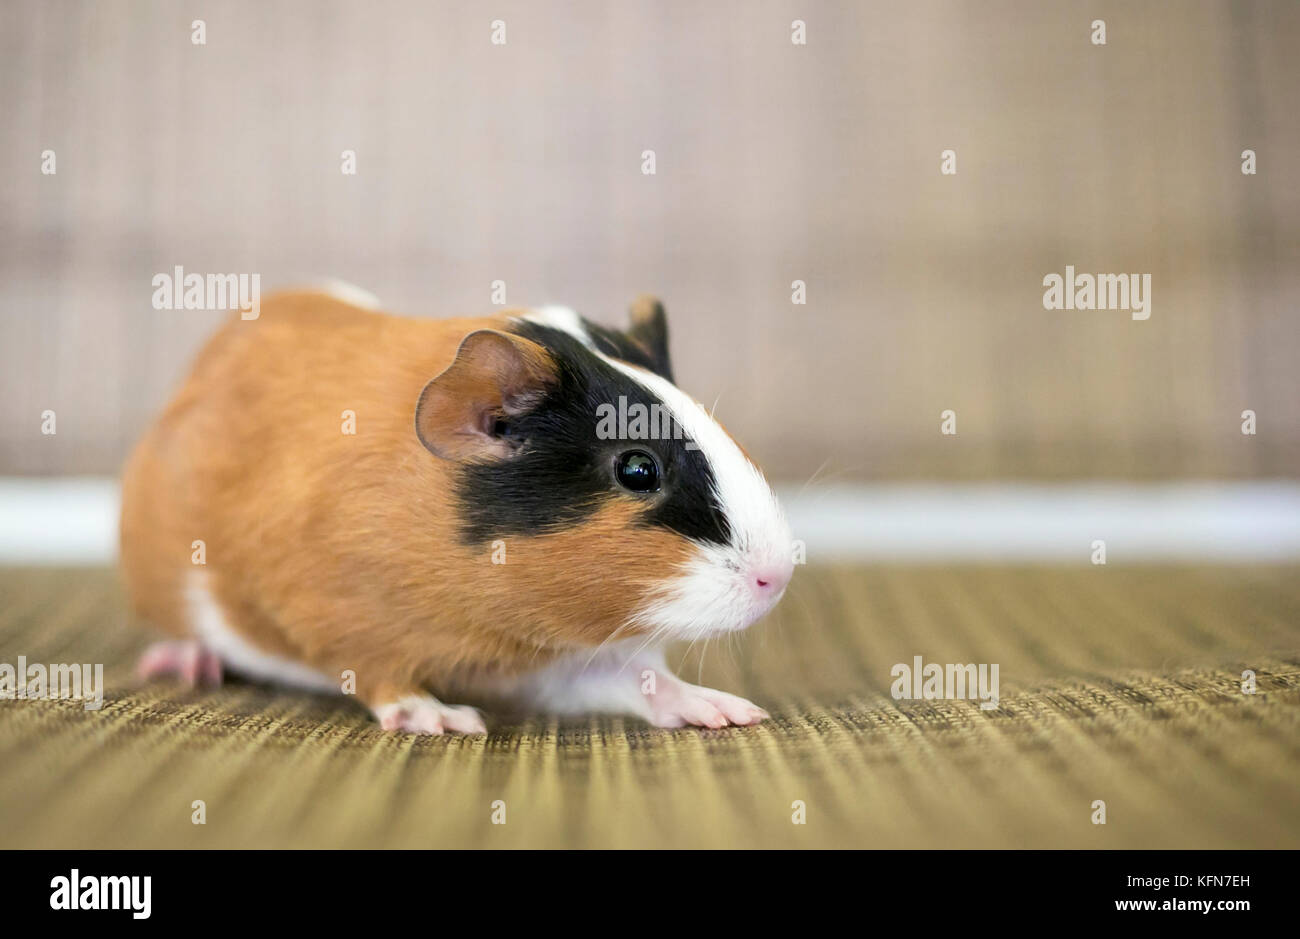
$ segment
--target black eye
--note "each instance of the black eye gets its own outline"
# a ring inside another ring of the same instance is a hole
[[[615,475],[620,485],[633,492],[642,493],[658,491],[660,485],[659,468],[654,458],[644,451],[634,450],[622,453],[618,458],[615,467]]]

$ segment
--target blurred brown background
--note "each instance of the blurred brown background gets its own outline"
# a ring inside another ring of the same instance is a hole
[[[270,289],[338,277],[376,292],[393,310],[433,315],[490,311],[490,282],[505,280],[510,306],[563,302],[598,320],[617,323],[634,294],[653,290],[669,305],[679,382],[717,412],[777,478],[877,478],[1292,476],[1299,464],[1300,265],[1300,3],[1279,2],[709,3],[208,3],[7,1],[0,7],[0,391],[0,473],[112,473],[222,314],[152,310],[150,278],[157,272],[257,272]],[[1151,274],[1152,318],[1134,323],[1125,311],[1044,311],[1042,277],[1072,264],[1080,271]],[[939,435],[939,412],[957,411],[958,437]],[[1244,408],[1259,413],[1258,437],[1239,433]],[[58,436],[40,435],[40,412],[57,410]],[[956,150],[958,175],[940,175],[940,152]],[[791,20],[807,21],[807,46],[791,45]],[[1240,152],[1256,150],[1259,175],[1242,175]],[[807,305],[791,305],[792,280],[807,281]],[[57,151],[57,176],[39,172],[44,149]],[[339,172],[344,149],[357,151],[357,176]],[[1107,21],[1107,45],[1090,43],[1092,20]],[[491,20],[506,21],[507,44],[490,44]],[[642,150],[656,151],[657,175],[641,175]],[[190,43],[194,18],[206,20],[207,45]]]

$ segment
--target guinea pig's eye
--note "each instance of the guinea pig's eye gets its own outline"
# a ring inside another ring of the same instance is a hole
[[[615,466],[615,476],[620,485],[633,492],[644,493],[658,491],[660,487],[660,474],[658,465],[652,455],[640,450],[630,450],[618,456]]]

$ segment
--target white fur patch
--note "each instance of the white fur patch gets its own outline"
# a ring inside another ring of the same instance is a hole
[[[382,306],[381,302],[377,296],[362,288],[344,281],[333,279],[326,281],[318,288],[320,292],[353,306],[368,310],[379,310]]]
[[[675,681],[664,660],[662,652],[654,648],[641,648],[644,640],[636,638],[609,643],[593,653],[583,650],[571,653],[541,667],[520,675],[483,681],[480,689],[492,696],[544,709],[552,713],[568,715],[592,712],[625,713],[648,718],[649,706],[640,689],[640,672],[649,667],[666,681]]]
[[[341,681],[302,664],[261,651],[231,629],[224,613],[208,587],[206,572],[196,569],[190,572],[186,588],[186,599],[192,633],[231,670],[256,680],[279,683],[316,691],[341,693]]]
[[[668,667],[661,649],[645,648],[640,638],[608,643],[591,653],[583,652],[558,660],[531,673],[508,680],[499,680],[493,693],[505,696],[520,704],[558,714],[580,714],[596,712],[634,715],[660,727],[745,725],[757,723],[770,715],[744,698],[681,681]]]
[[[549,305],[525,313],[521,318],[530,322],[557,329],[570,335],[577,339],[586,347],[594,350],[594,345],[590,336],[586,330],[579,314],[571,308],[561,306]]]

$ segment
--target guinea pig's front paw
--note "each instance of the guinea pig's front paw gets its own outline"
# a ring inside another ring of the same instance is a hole
[[[431,696],[419,695],[409,695],[392,702],[375,706],[372,710],[384,730],[409,732],[418,734],[441,735],[447,731],[465,734],[486,734],[486,726],[480,713],[474,707],[446,705]]]
[[[658,727],[675,728],[688,725],[717,728],[733,725],[753,725],[771,716],[763,709],[741,697],[712,689],[683,683],[678,683],[649,696],[651,710],[650,722]]]

